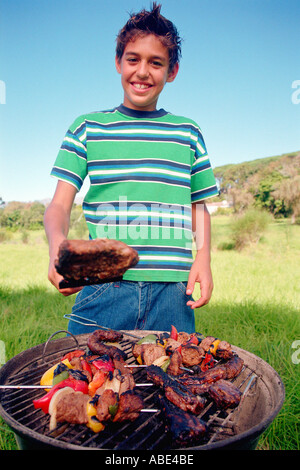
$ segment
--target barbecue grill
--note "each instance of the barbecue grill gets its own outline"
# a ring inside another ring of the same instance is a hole
[[[61,424],[53,431],[49,432],[49,416],[33,407],[32,401],[46,394],[43,389],[21,388],[0,388],[0,414],[15,434],[19,449],[59,449],[78,450],[82,449],[119,450],[157,450],[162,451],[172,449],[171,439],[165,427],[158,405],[157,398],[159,391],[155,385],[138,387],[138,392],[143,397],[146,410],[156,409],[156,412],[144,412],[133,422],[109,423],[102,432],[96,434],[84,425]],[[284,388],[280,377],[272,367],[260,358],[236,346],[231,347],[244,361],[243,371],[234,380],[235,385],[242,391],[242,398],[238,407],[234,409],[220,410],[210,401],[199,416],[208,426],[208,434],[194,447],[190,447],[189,450],[234,449],[255,449],[260,436],[268,427],[281,409],[284,399]],[[50,367],[59,361],[63,355],[77,348],[86,348],[88,334],[65,336],[31,348],[22,352],[11,359],[0,369],[0,385],[38,385],[42,374]],[[131,354],[132,338],[125,335],[119,346],[128,354],[127,364],[136,364],[135,359]],[[147,378],[145,368],[132,368],[136,383],[147,383]],[[131,331],[141,337],[151,333],[161,333],[156,331]]]

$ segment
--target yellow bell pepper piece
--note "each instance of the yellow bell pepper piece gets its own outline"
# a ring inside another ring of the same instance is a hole
[[[217,348],[220,342],[221,341],[217,339],[217,340],[214,341],[211,346],[209,352],[213,355],[217,354],[216,353]]]
[[[60,363],[57,363],[46,371],[42,376],[40,380],[40,385],[44,386],[46,391],[49,391],[50,389],[46,387],[52,386],[54,372],[56,368]],[[60,361],[64,364],[69,368],[72,369],[73,367],[70,363],[68,359],[64,359],[66,360]]]
[[[103,430],[104,430],[105,426],[97,419],[96,414],[96,408],[92,403],[90,400],[87,404],[87,410],[88,420],[87,425],[93,432],[97,433]]]

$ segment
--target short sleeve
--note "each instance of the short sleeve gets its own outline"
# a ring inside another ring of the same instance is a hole
[[[79,191],[87,174],[87,163],[86,140],[86,129],[85,120],[82,118],[78,118],[69,128],[65,136],[58,154],[51,172],[51,176],[56,177],[56,178],[67,182],[73,185]]]
[[[205,199],[219,195],[219,191],[217,187],[216,182],[207,152],[206,146],[201,131],[199,127],[195,127],[193,135],[194,140],[193,151],[193,159],[191,171],[191,202],[199,202]]]

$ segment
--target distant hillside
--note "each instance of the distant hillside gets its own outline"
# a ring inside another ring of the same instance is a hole
[[[231,202],[236,212],[240,211],[251,205],[254,205],[268,210],[276,216],[281,216],[300,215],[300,151],[289,153],[278,156],[269,157],[236,164],[229,164],[214,168],[214,173],[219,186],[221,198],[226,199]]]

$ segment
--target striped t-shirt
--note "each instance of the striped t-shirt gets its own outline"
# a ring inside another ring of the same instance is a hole
[[[173,115],[162,109],[150,112],[133,110],[122,105],[112,110],[85,114],[76,119],[67,132],[51,173],[54,176],[73,185],[79,191],[87,175],[91,183],[83,203],[83,210],[91,238],[107,238],[120,240],[138,250],[140,260],[136,266],[125,273],[124,280],[177,282],[186,281],[193,261],[192,252],[192,237],[191,204],[219,194],[201,131],[195,122],[190,119]]]

